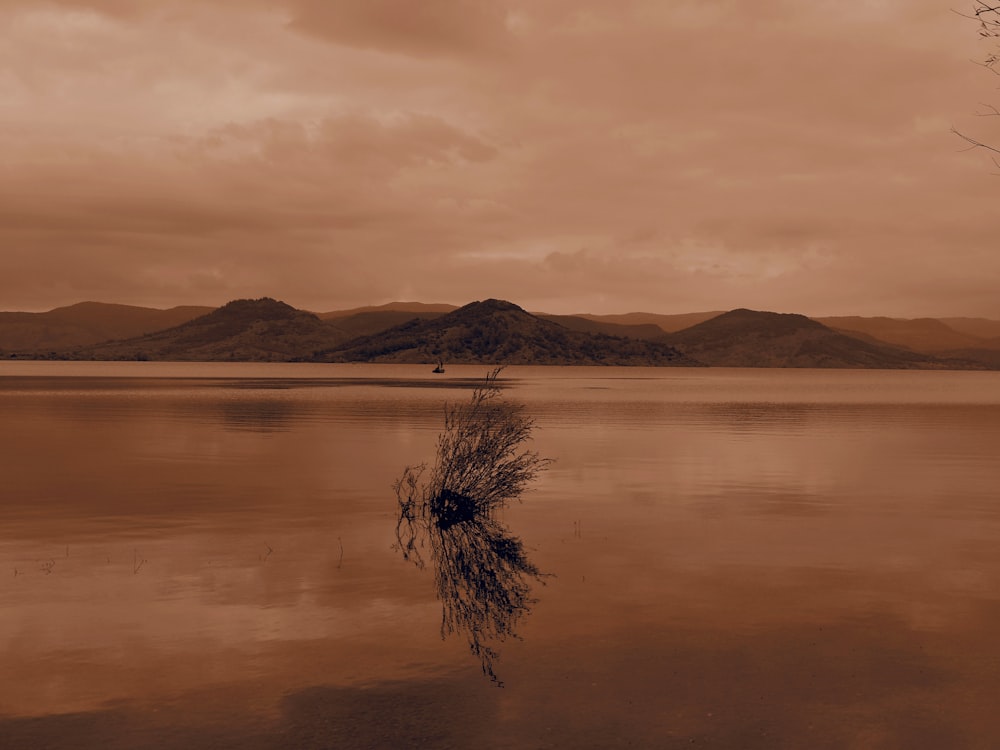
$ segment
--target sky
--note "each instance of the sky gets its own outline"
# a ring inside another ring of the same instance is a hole
[[[86,300],[149,306],[218,305],[235,298],[270,296],[318,312],[403,299],[458,304],[493,297],[551,313],[679,312],[748,308],[815,315],[1000,316],[999,175],[987,152],[967,149],[951,128],[1000,143],[998,120],[976,115],[984,103],[1000,103],[998,80],[977,63],[989,50],[961,0],[414,0],[0,0],[0,310],[41,311]]]

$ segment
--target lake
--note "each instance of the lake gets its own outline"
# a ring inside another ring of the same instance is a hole
[[[0,748],[354,748],[387,747],[520,748],[994,748],[1000,746],[1000,504],[1000,373],[970,372],[513,367],[502,372],[503,400],[521,404],[536,421],[532,449],[555,461],[499,519],[545,577],[531,580],[530,605],[493,664],[502,687],[485,675],[463,632],[442,636],[442,607],[432,563],[420,569],[395,549],[399,508],[392,486],[406,466],[433,462],[445,404],[465,402],[488,368],[450,366],[439,376],[428,367],[294,364],[1,362],[0,372]]]

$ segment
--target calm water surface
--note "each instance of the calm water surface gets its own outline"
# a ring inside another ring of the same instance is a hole
[[[533,447],[556,462],[503,518],[548,578],[534,587],[535,606],[495,662],[503,689],[486,680],[462,637],[443,638],[432,570],[409,565],[394,548],[397,508],[391,485],[406,465],[433,461],[444,402],[464,401],[485,367],[453,367],[436,377],[425,367],[390,366],[4,362],[0,372],[0,748],[638,747],[789,748],[1000,748],[1000,505],[1000,373],[607,368],[508,368],[504,398],[525,404],[538,423]]]

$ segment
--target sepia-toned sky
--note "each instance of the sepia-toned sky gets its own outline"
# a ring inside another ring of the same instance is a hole
[[[973,63],[988,51],[957,0],[477,0],[0,0],[0,310],[43,310],[85,299],[163,307],[269,295],[317,312],[402,299],[455,303],[495,296],[546,312],[679,312],[743,307],[812,314],[1000,316],[1000,178],[986,151],[967,152],[949,127],[1000,141],[995,119],[974,116],[982,102],[1000,102],[997,77]]]

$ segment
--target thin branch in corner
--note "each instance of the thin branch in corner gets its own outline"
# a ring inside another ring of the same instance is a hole
[[[970,144],[969,148],[963,149],[963,151],[972,150],[976,148],[983,148],[1000,154],[1000,148],[984,143],[973,138],[952,127],[950,131]]]

